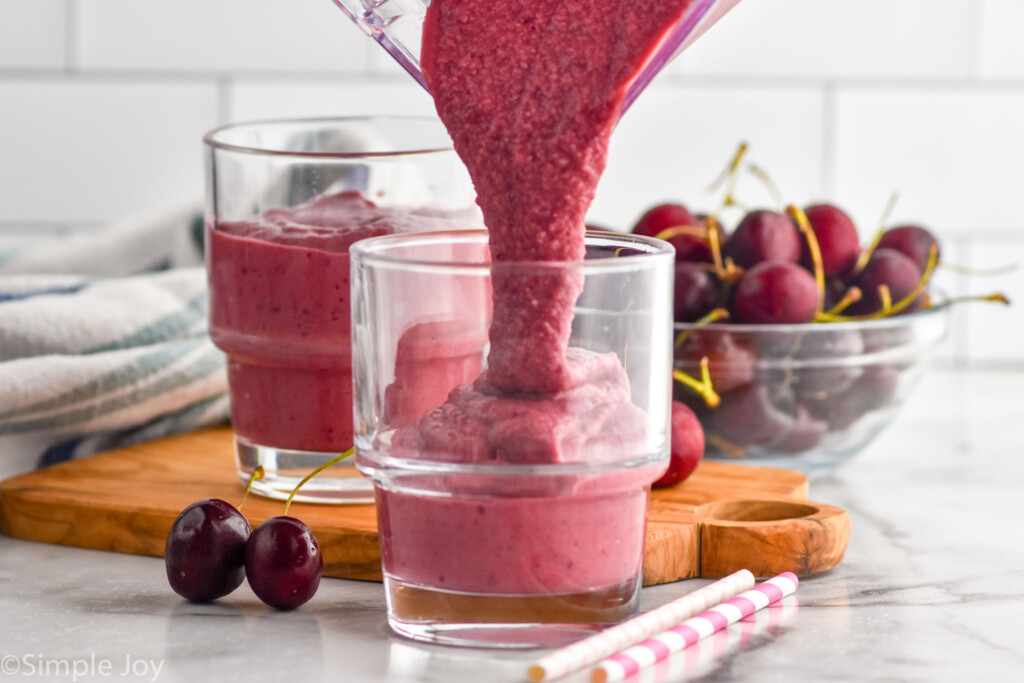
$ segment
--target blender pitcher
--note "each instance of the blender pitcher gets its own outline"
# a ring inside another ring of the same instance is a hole
[[[423,88],[427,87],[420,65],[420,55],[423,23],[430,0],[333,0],[366,34],[375,39]],[[666,65],[737,4],[741,0],[695,0],[664,38],[661,46],[653,52],[648,62],[630,85],[623,107],[623,113],[660,71]]]

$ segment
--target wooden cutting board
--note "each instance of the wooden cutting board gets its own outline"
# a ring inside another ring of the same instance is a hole
[[[244,491],[236,476],[231,428],[219,428],[168,438],[57,465],[0,482],[0,531],[10,536],[42,542],[141,555],[162,556],[167,532],[180,511],[196,500],[213,497],[237,504]],[[745,567],[760,577],[788,571],[803,575],[829,570],[842,560],[849,534],[848,513],[836,507],[807,501],[808,484],[805,475],[786,470],[704,461],[690,478],[678,486],[652,492],[644,564],[644,583],[649,585],[698,576],[719,577]],[[367,580],[382,580],[374,505],[324,505],[293,503],[289,514],[305,521],[314,531],[324,554],[326,576]],[[282,513],[283,503],[250,495],[242,510],[253,526]]]

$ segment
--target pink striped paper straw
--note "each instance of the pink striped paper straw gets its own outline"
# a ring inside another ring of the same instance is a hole
[[[608,683],[620,681],[647,667],[657,663],[712,634],[795,592],[798,584],[798,578],[791,572],[785,572],[697,615],[651,638],[601,661],[592,672],[591,679],[594,683]]]
[[[665,683],[669,681],[695,681],[709,675],[719,665],[722,660],[740,650],[753,639],[760,636],[772,636],[781,626],[789,623],[795,618],[799,608],[797,598],[793,595],[781,600],[769,609],[762,609],[711,637],[705,638],[684,650],[640,671],[628,680],[640,683]]]
[[[748,589],[754,585],[754,577],[750,571],[744,569],[676,600],[542,657],[528,668],[528,678],[535,683],[554,679],[599,661],[605,657],[644,640],[708,608]]]

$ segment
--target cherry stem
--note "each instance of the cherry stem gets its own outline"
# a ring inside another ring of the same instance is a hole
[[[1019,268],[1019,264],[1009,264],[990,269],[971,268],[946,262],[941,262],[941,267],[948,269],[959,274],[981,276],[996,276],[1008,274],[1014,272]]]
[[[707,217],[707,234],[709,247],[711,251],[716,273],[720,276],[724,270],[723,266],[721,246],[717,225],[717,220],[713,217]]]
[[[759,179],[765,186],[769,193],[772,197],[777,206],[781,206],[785,205],[785,201],[777,186],[771,178],[767,171],[760,167],[754,164],[748,164],[747,169],[750,173]]]
[[[735,458],[746,458],[746,453],[743,447],[715,434],[707,433],[705,435],[706,440],[728,456]]]
[[[944,300],[930,308],[937,309],[945,308],[959,303],[978,302],[1000,303],[1008,306],[1012,304],[1010,300],[1004,293],[994,293],[989,295],[977,296],[972,296],[956,297]]]
[[[837,315],[854,303],[860,300],[864,296],[858,287],[850,287],[837,304],[827,311],[823,312],[819,319]]]
[[[853,279],[863,271],[881,240],[885,232],[884,228],[878,229],[867,247],[861,251],[848,277]]]
[[[663,230],[654,235],[655,239],[667,240],[679,235],[689,235],[705,241],[709,239],[705,230],[698,226],[683,225],[670,227]]]
[[[721,400],[718,394],[714,390],[710,376],[709,367],[709,358],[705,356],[701,358],[701,379],[698,380],[678,369],[673,370],[673,379],[692,389],[702,397],[707,405],[712,408],[716,407],[720,404]]]
[[[722,202],[722,208],[724,208],[737,205],[734,195],[743,158],[748,150],[748,144],[745,142],[741,142],[736,151],[729,164],[719,177],[714,181],[707,191],[714,192],[724,183],[726,184],[726,193]]]
[[[823,313],[825,294],[824,265],[820,247],[806,214],[802,209],[791,204],[786,209],[787,213],[796,221],[797,225],[807,242],[812,261],[817,297],[815,308],[815,318]]]
[[[877,312],[861,316],[831,316],[823,314],[822,319],[830,322],[843,321],[868,320],[877,319],[893,316],[909,306],[923,293],[938,263],[938,244],[933,244],[929,251],[929,256],[925,270],[915,288],[896,304],[892,303],[889,288],[885,285],[880,285],[878,289],[882,302],[882,310]]]
[[[728,285],[738,279],[744,271],[737,267],[730,258],[723,259],[717,220],[712,216],[708,216],[705,222],[707,231],[706,235],[709,248],[712,253],[713,272],[722,282]]]
[[[694,326],[703,326],[729,317],[729,313],[726,309],[716,308],[711,311],[707,314],[696,321]],[[693,328],[684,330],[677,336],[674,347],[675,349],[679,349],[689,337],[693,331]]]
[[[236,509],[240,511],[248,497],[254,481],[261,479],[265,476],[265,470],[262,465],[258,465],[251,473],[241,500]]]
[[[860,253],[849,276],[852,278],[859,274],[866,266],[871,257],[881,240],[885,232],[890,217],[895,207],[899,196],[898,192],[894,191],[884,209],[875,234],[868,246]]]
[[[884,229],[888,223],[894,210],[899,198],[899,191],[894,191],[891,195],[884,209],[879,222],[879,229]]]
[[[291,504],[296,494],[308,481],[321,472],[330,467],[341,462],[354,454],[354,446],[346,451],[318,466],[301,480],[292,491],[286,501],[283,514],[287,516]]]
[[[892,314],[893,305],[890,288],[885,284],[880,284],[877,289],[881,304],[881,317],[886,317]]]

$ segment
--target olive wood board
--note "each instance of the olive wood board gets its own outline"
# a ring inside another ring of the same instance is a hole
[[[156,440],[19,475],[0,482],[0,531],[10,536],[47,543],[141,555],[162,556],[168,530],[179,512],[197,499],[220,498],[237,505],[244,489],[236,474],[231,428],[222,427]],[[849,516],[841,508],[808,501],[807,477],[790,470],[706,461],[682,484],[652,491],[644,559],[644,584],[650,585],[694,577],[720,577],[745,567],[760,577],[787,571],[805,575],[832,569],[842,560],[849,536]],[[289,514],[307,522],[323,549],[325,576],[365,580],[382,580],[374,504],[336,505],[293,503]],[[283,502],[250,495],[242,509],[253,527],[283,511]]]

